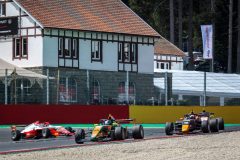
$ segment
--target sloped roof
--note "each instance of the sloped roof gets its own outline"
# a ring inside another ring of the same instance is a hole
[[[172,55],[184,57],[185,56],[184,52],[177,47],[173,44],[164,38],[159,39],[156,43],[155,41],[154,50],[155,55]]]
[[[137,35],[154,36],[160,37],[160,35],[130,9],[120,0],[14,0],[22,7],[32,16],[41,23],[43,27],[48,28],[53,28],[72,29],[88,31],[94,31],[116,33],[120,33]]]

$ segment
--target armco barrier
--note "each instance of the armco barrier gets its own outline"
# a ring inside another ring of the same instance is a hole
[[[127,106],[101,105],[64,105],[48,105],[50,106],[44,105],[0,105],[0,125],[7,124],[28,124],[37,120],[42,121],[47,121],[54,124],[65,124],[69,123],[73,124],[75,123],[79,124],[90,123],[98,123],[100,119],[108,117],[108,114],[112,114],[116,118],[129,118],[129,107]]]
[[[227,123],[240,123],[240,106],[223,106],[225,107],[216,106],[212,107],[212,106],[205,107],[189,106],[166,106],[129,106],[129,117],[132,118],[136,118],[138,124],[139,123],[158,123],[173,122],[177,120],[179,118],[184,116],[182,115],[189,113],[193,110],[196,114],[200,112],[204,109],[209,112],[213,112],[214,113],[216,117],[223,117],[226,124]]]

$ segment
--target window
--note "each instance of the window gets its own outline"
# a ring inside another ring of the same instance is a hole
[[[130,43],[124,43],[124,62],[130,62]]]
[[[159,69],[160,63],[158,62],[156,62],[156,68]]]
[[[59,57],[63,57],[63,50],[64,46],[63,42],[63,38],[59,38],[58,41],[58,53]]]
[[[4,2],[0,2],[0,16],[6,16],[6,3]]]
[[[61,37],[58,40],[58,53],[59,57],[73,58],[77,58],[78,56],[78,39],[65,38]]]
[[[137,45],[134,43],[133,42],[131,49],[131,61],[132,63],[136,63],[136,57],[137,49]]]
[[[64,56],[69,57],[71,57],[71,39],[69,38],[65,38],[65,42],[64,51]]]
[[[22,57],[27,57],[28,44],[27,39],[28,38],[22,38]]]
[[[92,41],[91,46],[91,57],[92,61],[101,61],[102,59],[102,53],[101,49],[102,47],[102,43],[99,41]]]
[[[161,69],[164,69],[164,63],[161,63]]]
[[[72,42],[72,56],[73,58],[77,58],[78,45],[77,40],[78,39],[73,39]]]
[[[28,54],[28,41],[27,37],[21,37],[19,38],[14,38],[13,41],[13,53],[14,51],[13,57],[16,58],[27,58]]]
[[[118,45],[118,61],[124,63],[137,63],[137,44],[135,43],[126,43],[120,42]]]
[[[77,102],[77,84],[75,80],[71,78],[67,78],[69,77],[65,78],[60,78],[59,85],[59,101],[61,102],[65,102],[70,103]]]
[[[118,61],[121,62],[123,61],[123,50],[122,49],[123,43],[119,43],[118,46]]]

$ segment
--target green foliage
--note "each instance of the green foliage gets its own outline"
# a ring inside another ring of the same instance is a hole
[[[212,21],[214,21],[216,26],[215,31],[215,60],[221,64],[226,67],[227,66],[228,42],[228,10],[229,0],[215,0],[215,13],[212,13],[211,8],[211,0],[193,0],[193,47],[195,51],[202,51],[202,41],[201,34],[200,25],[207,24],[212,24]],[[144,20],[165,38],[168,39],[170,38],[170,26],[169,28],[170,21],[169,0],[124,0],[123,2],[125,3]],[[188,20],[189,0],[182,0],[183,12],[183,41],[187,41],[188,34]],[[234,14],[233,18],[234,22],[233,26],[233,57],[236,57],[237,39],[237,2],[239,1],[234,0],[234,6],[233,10]],[[179,0],[174,0],[175,38],[175,44],[178,44],[178,4]],[[236,62],[236,58],[233,58],[233,64],[237,63]]]

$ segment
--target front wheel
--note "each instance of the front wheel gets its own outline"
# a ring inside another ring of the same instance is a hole
[[[21,132],[18,130],[14,130],[16,131],[12,131],[11,134],[11,139],[14,141],[19,141],[21,137]]]
[[[45,138],[49,138],[51,135],[50,129],[48,128],[44,128],[42,131],[42,137]]]
[[[207,120],[205,120],[201,122],[201,129],[203,133],[209,133],[209,124]]]
[[[173,133],[174,127],[173,122],[167,122],[165,127],[165,131],[166,135],[173,135]]]
[[[75,133],[75,142],[78,144],[83,144],[83,141],[81,140],[85,139],[85,131],[82,129],[78,129]]]
[[[143,126],[141,125],[137,125],[139,126],[134,126],[133,129],[132,135],[134,139],[143,139],[144,137],[144,133]]]
[[[123,128],[121,127],[116,127],[115,130],[115,136],[116,140],[124,140],[125,138],[125,133]]]
[[[218,120],[214,118],[215,119],[210,119],[209,123],[211,132],[218,132],[219,131],[219,127]]]

